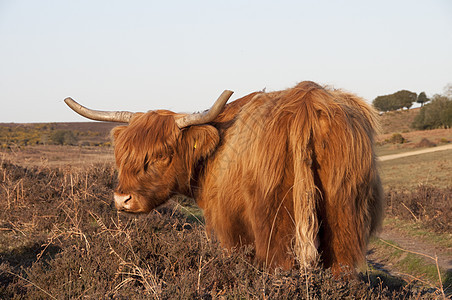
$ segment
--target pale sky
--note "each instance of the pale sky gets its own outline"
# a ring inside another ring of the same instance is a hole
[[[62,101],[68,96],[93,109],[142,111],[166,108],[180,113],[207,109],[225,88],[235,91],[231,101],[263,88],[269,91],[288,88],[303,80],[312,80],[356,93],[370,102],[377,96],[407,89],[418,93],[424,90],[428,96],[442,92],[445,85],[452,82],[452,0],[312,1],[252,1],[240,0],[180,1],[46,0],[0,0],[0,122],[41,122],[82,121],[86,120],[72,112]]]

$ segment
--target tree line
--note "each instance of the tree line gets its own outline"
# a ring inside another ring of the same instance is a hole
[[[427,102],[430,100],[426,95],[425,92],[421,92],[418,96],[417,93],[406,90],[402,90],[389,95],[378,96],[372,102],[374,107],[383,112],[392,111],[405,108],[408,109],[412,106],[414,102],[419,103],[423,106]]]
[[[374,99],[372,103],[375,108],[382,112],[385,112],[397,110],[405,108],[408,109],[416,102],[421,104],[421,109],[411,125],[413,128],[421,130],[439,128],[452,128],[452,84],[448,84],[444,89],[444,94],[435,94],[431,99],[426,96],[425,92],[421,92],[418,96],[416,93],[406,90],[402,90],[392,94],[388,95],[379,96]]]

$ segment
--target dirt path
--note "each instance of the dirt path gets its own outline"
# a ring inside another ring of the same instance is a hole
[[[451,150],[452,148],[452,144],[446,144],[448,145],[439,146],[425,149],[407,152],[397,154],[387,155],[379,157],[379,160],[382,161],[391,160],[395,159],[409,156],[422,154],[426,153],[437,152],[435,151]]]
[[[409,236],[401,230],[393,227],[385,226],[382,231],[378,236],[382,239],[386,241],[394,241],[403,249],[433,257],[437,256],[438,260],[438,265],[442,268],[447,271],[452,271],[452,249],[445,249],[436,245],[427,242],[420,239],[414,239],[413,237]],[[425,262],[431,264],[436,262],[427,256],[420,255]]]

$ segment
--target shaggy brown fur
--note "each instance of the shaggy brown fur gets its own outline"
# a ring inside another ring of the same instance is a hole
[[[363,261],[368,239],[380,226],[383,211],[382,192],[373,149],[374,132],[377,125],[375,112],[361,99],[343,91],[325,89],[312,82],[302,82],[293,88],[273,93],[254,93],[228,104],[222,113],[210,124],[179,129],[174,121],[179,115],[166,111],[153,111],[135,116],[128,126],[117,127],[114,131],[116,160],[119,171],[118,194],[129,195],[127,208],[128,212],[148,212],[177,193],[194,197],[204,212],[207,228],[228,248],[251,244],[255,247],[256,259],[266,266],[291,268],[296,262],[291,254],[295,252],[299,264],[308,265],[316,261],[319,256],[325,267],[333,267],[337,273],[341,264],[353,268]]]

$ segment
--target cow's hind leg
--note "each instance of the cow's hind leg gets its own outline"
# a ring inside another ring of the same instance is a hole
[[[336,276],[341,276],[345,274],[352,275],[355,271],[355,267],[360,263],[364,261],[364,254],[366,245],[365,234],[360,221],[353,209],[351,204],[335,205],[326,199],[321,208],[321,225],[319,234],[320,240],[320,252],[324,267],[328,268],[331,267],[333,272]]]

